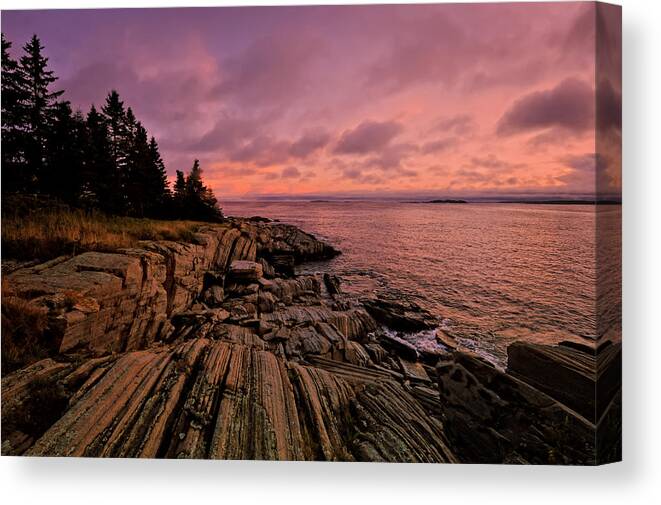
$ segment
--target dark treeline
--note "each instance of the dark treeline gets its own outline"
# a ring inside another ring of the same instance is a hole
[[[39,194],[55,198],[77,207],[97,209],[113,214],[139,217],[189,219],[214,221],[221,219],[222,215],[212,191],[203,184],[199,163],[196,159],[187,176],[178,170],[174,190],[170,190],[163,161],[155,138],[150,136],[130,107],[126,107],[115,89],[110,92],[100,110],[93,106],[86,115],[79,111],[73,111],[69,102],[61,99],[64,90],[52,90],[57,78],[48,67],[48,59],[43,54],[43,47],[36,35],[25,45],[20,59],[14,60],[10,55],[11,44],[2,34],[2,194]]]

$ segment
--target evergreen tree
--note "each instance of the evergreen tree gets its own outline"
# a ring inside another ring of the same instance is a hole
[[[127,111],[127,130],[130,142],[130,146],[127,153],[124,190],[127,197],[128,213],[132,215],[142,217],[149,212],[149,201],[153,195],[148,194],[149,170],[150,158],[148,138],[146,130],[140,123],[135,121],[130,109]]]
[[[25,130],[25,101],[27,92],[23,78],[18,66],[18,62],[10,56],[9,51],[12,45],[2,33],[2,75],[1,79],[2,99],[2,134],[1,138],[2,152],[2,192],[10,192],[23,191],[27,189],[27,180],[26,163],[24,150],[26,137]]]
[[[162,217],[166,214],[170,203],[171,195],[165,166],[160,154],[157,142],[154,137],[151,137],[148,149],[148,172],[146,192],[149,196],[149,205],[148,207],[149,215],[157,217]]]
[[[72,205],[76,205],[83,189],[83,176],[86,153],[86,127],[84,119],[80,113],[73,114],[69,102],[59,102],[54,108],[49,130],[46,137],[46,151],[47,169],[42,175],[41,182],[45,192],[59,198]]]
[[[123,102],[120,99],[116,90],[112,90],[108,95],[102,110],[107,129],[112,167],[112,174],[109,179],[110,185],[110,190],[108,195],[110,199],[107,204],[111,212],[119,214],[126,214],[129,209],[128,200],[125,189],[127,161],[131,143],[130,132],[127,127],[127,117]]]
[[[25,98],[26,130],[25,154],[26,162],[26,172],[29,188],[39,191],[47,192],[48,188],[44,181],[44,174],[47,169],[46,146],[48,132],[52,125],[58,97],[64,92],[60,91],[51,92],[50,87],[57,79],[48,68],[48,59],[42,53],[43,47],[35,34],[30,41],[24,47],[24,54],[20,59],[18,70],[25,85],[26,94]]]
[[[119,186],[118,177],[112,153],[108,128],[104,116],[98,112],[96,108],[92,106],[86,119],[85,165],[83,169],[81,188],[81,203],[85,206],[99,208],[110,213],[117,212],[116,205],[117,196],[115,192]]]
[[[173,216],[179,216],[184,217],[184,209],[186,198],[186,179],[183,171],[176,170],[176,178],[174,186],[173,195]]]
[[[211,221],[216,221],[222,219],[222,214],[212,190],[204,185],[202,178],[202,171],[199,164],[199,160],[196,159],[190,173],[186,178],[184,212],[191,219]]]

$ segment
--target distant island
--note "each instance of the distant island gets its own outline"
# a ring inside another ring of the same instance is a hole
[[[407,203],[415,203],[436,204],[462,204],[469,203],[465,200],[453,199],[433,199],[435,200],[424,201],[420,201],[404,202]]]

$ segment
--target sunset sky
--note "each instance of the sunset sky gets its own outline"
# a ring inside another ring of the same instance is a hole
[[[363,196],[452,195],[593,194],[596,179],[602,192],[620,189],[619,149],[621,88],[620,75],[595,82],[595,19],[606,28],[600,41],[617,49],[621,43],[619,32],[609,29],[615,10],[596,15],[593,3],[530,3],[333,7],[287,7],[135,10],[3,11],[2,30],[14,44],[14,55],[34,32],[40,37],[68,100],[86,112],[92,102],[101,106],[108,91],[114,87],[159,142],[169,174],[190,168],[194,158],[199,158],[207,181],[220,198],[248,198],[268,195]],[[595,121],[608,140],[595,155]],[[595,115],[595,100],[602,109]]]

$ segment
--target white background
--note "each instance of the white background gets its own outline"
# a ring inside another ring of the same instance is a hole
[[[661,503],[660,379],[661,339],[656,317],[661,310],[659,291],[660,249],[661,130],[659,126],[661,83],[661,1],[623,0],[624,71],[624,462],[599,468],[376,464],[280,463],[206,461],[156,461],[32,458],[0,458],[0,496],[8,503],[126,504],[131,503],[243,503],[293,504],[395,503],[422,505],[460,503],[509,504],[612,504]],[[161,0],[116,1],[1,1],[2,9],[13,8],[275,4],[284,2],[226,0],[186,2]],[[286,3],[323,3],[308,1]]]

